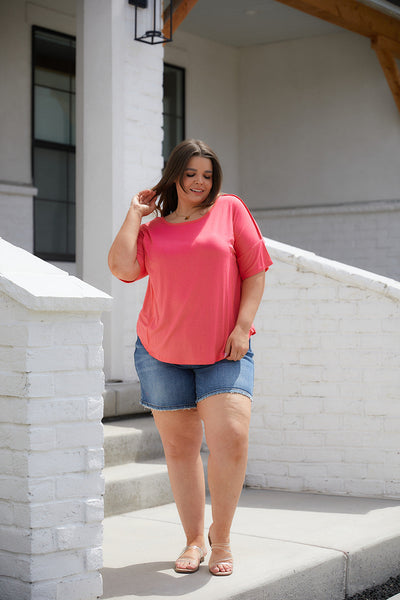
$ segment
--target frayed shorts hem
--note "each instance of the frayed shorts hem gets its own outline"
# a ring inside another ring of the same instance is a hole
[[[210,392],[196,399],[197,404],[201,401],[207,398],[215,395],[226,394],[238,394],[246,397],[253,401],[252,395],[246,390],[245,390],[238,388],[233,388],[229,389],[222,389]]]
[[[141,406],[142,406],[153,411],[155,410],[158,411],[170,411],[187,410],[191,410],[197,408],[196,406],[186,406],[170,407],[166,407],[154,406],[140,402]]]
[[[208,393],[197,399],[196,400],[196,406],[179,406],[167,407],[153,406],[147,403],[140,402],[141,406],[151,410],[164,411],[191,410],[197,408],[197,406],[201,401],[213,396],[224,394],[236,394],[241,395],[248,398],[253,402],[253,398],[251,394],[244,390],[240,389],[222,389],[224,390],[219,390]]]

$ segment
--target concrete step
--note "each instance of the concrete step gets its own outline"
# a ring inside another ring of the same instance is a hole
[[[111,467],[116,465],[120,465],[132,462],[141,462],[163,456],[163,449],[160,437],[155,425],[154,421],[151,415],[143,414],[135,417],[110,421],[104,423],[104,441],[105,463],[106,467]]]
[[[230,577],[213,577],[208,571],[209,553],[199,572],[190,576],[173,572],[174,561],[186,543],[175,504],[151,508],[109,518],[104,520],[104,566],[103,570],[104,598],[111,600],[161,600],[183,597],[190,600],[340,600],[382,583],[398,575],[400,556],[400,501],[368,498],[337,497],[311,494],[244,489],[239,504],[232,527],[231,543],[234,556],[234,574]],[[206,532],[212,520],[210,504],[207,500],[205,520]]]
[[[104,468],[105,484],[105,495],[104,499],[105,507],[105,517],[162,505],[173,502],[173,497],[169,482],[167,467],[164,456],[143,462],[134,462]],[[202,453],[203,463],[205,467],[205,475],[207,478],[206,466],[208,454]]]
[[[105,517],[116,515],[131,511],[163,505],[173,501],[162,444],[152,416],[148,414],[141,414],[133,417],[116,419],[104,422],[105,478]],[[205,444],[202,453],[203,462],[206,466],[208,453]]]
[[[104,510],[106,517],[123,513],[166,504],[173,501],[172,493],[169,482],[167,469],[164,457],[140,463],[130,463],[104,468],[105,484]]]
[[[105,418],[122,416],[136,414],[149,413],[150,411],[140,405],[140,385],[138,381],[127,381],[111,380],[106,382],[105,386],[105,390],[103,394],[104,406],[104,416]]]

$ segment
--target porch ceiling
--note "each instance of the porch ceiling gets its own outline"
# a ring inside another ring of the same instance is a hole
[[[180,30],[226,44],[237,47],[243,47],[276,42],[293,39],[321,35],[343,31],[340,27],[334,25],[273,0],[198,0],[180,26]],[[382,12],[400,17],[400,8],[385,0],[363,0],[363,3],[373,6]]]

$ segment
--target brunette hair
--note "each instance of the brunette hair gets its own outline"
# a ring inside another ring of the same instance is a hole
[[[157,202],[157,208],[162,216],[164,217],[176,210],[178,203],[178,197],[176,187],[176,181],[183,187],[183,181],[184,173],[188,163],[191,158],[197,156],[210,159],[212,163],[212,186],[208,197],[202,202],[200,206],[207,207],[214,204],[220,191],[222,182],[222,171],[220,163],[214,151],[206,144],[199,140],[190,139],[183,141],[175,147],[170,156],[164,169],[162,177],[153,189],[159,198]]]

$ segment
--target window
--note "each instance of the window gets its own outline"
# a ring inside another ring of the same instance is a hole
[[[32,68],[32,165],[34,184],[38,189],[38,194],[34,200],[34,253],[45,260],[75,261],[75,38],[40,28],[33,27]]]
[[[184,69],[168,64],[164,64],[164,79],[163,83],[164,89],[163,109],[164,129],[163,154],[165,164],[174,147],[185,138],[185,73]]]

